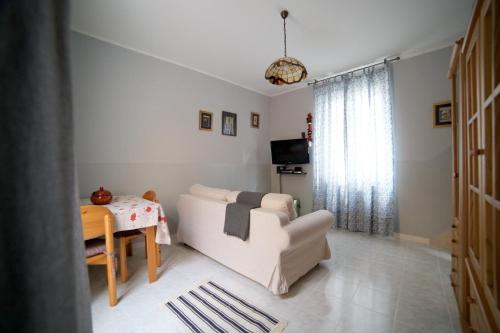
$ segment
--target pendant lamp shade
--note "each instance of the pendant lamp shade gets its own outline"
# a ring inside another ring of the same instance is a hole
[[[294,58],[290,57],[282,57],[277,60],[270,65],[266,71],[265,76],[266,80],[273,84],[277,85],[290,84],[296,83],[301,81],[307,77],[307,71],[304,65],[298,60]]]
[[[302,62],[292,57],[287,57],[286,38],[286,19],[288,15],[288,11],[284,10],[281,13],[281,17],[283,18],[284,26],[284,57],[282,57],[273,62],[268,68],[265,73],[265,79],[269,81],[270,83],[275,85],[292,84],[299,82],[303,80],[307,77],[307,71],[305,67]]]

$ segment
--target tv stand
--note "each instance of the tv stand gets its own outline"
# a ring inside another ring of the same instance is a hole
[[[279,176],[279,193],[282,193],[282,175],[306,175],[307,173],[306,171],[300,170],[288,169],[286,165],[282,166],[278,166],[277,169],[277,173]]]
[[[304,175],[308,173],[303,171],[285,170],[287,171],[276,172],[279,174],[283,174],[300,175]]]

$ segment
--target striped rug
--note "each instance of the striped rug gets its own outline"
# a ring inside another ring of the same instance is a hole
[[[265,333],[269,332],[274,333],[282,332],[288,323],[283,320],[279,320],[223,287],[214,282],[210,281],[197,287],[198,288],[189,291],[173,300],[169,301],[165,304],[186,332],[192,332],[196,333],[207,332],[215,332],[219,333],[232,332],[247,333],[260,332]]]

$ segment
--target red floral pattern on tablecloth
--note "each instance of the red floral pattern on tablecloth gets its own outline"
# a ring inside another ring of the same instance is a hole
[[[150,226],[157,226],[156,239],[156,243],[161,244],[170,244],[171,242],[170,234],[168,228],[168,223],[161,204],[152,202],[137,196],[129,195],[131,196],[115,196],[110,204],[104,206],[112,212],[115,220],[115,231],[120,231],[144,228]]]

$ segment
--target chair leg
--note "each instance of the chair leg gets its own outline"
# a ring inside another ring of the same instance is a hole
[[[128,279],[127,258],[127,243],[126,239],[122,238],[120,240],[120,255],[119,253],[120,259],[120,279],[122,283],[125,283]]]
[[[133,255],[132,242],[130,241],[131,242],[127,242],[126,247],[126,252],[127,256],[131,256]]]
[[[145,249],[145,257],[147,260],[148,255],[147,257],[147,238],[145,235],[144,239]]]
[[[113,257],[108,255],[107,258],[107,265],[106,263],[107,272],[109,304],[113,306],[117,304],[116,283],[116,277],[114,269],[114,259]]]
[[[161,248],[159,244],[156,244],[156,263],[157,267],[160,267],[161,265]]]

